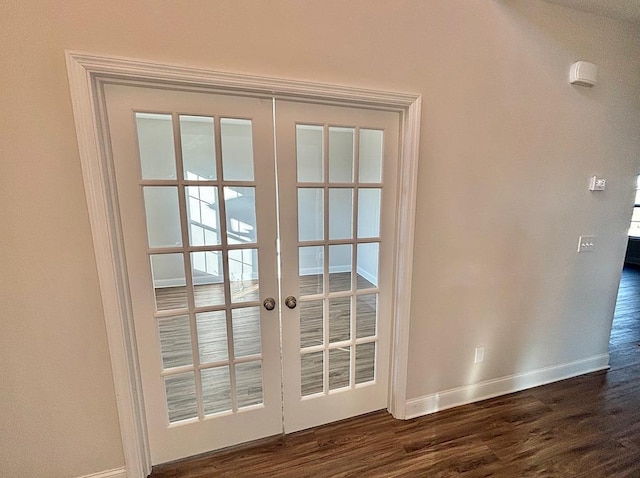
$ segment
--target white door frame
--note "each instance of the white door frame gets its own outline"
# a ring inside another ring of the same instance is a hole
[[[103,83],[117,81],[145,82],[170,88],[202,90],[264,96],[312,102],[399,111],[401,115],[398,210],[395,264],[394,308],[390,387],[388,408],[395,418],[404,419],[405,415],[412,269],[421,111],[421,95],[363,89],[351,87],[219,72],[202,69],[110,56],[101,56],[70,51],[65,52],[82,170],[97,267],[114,382],[127,476],[131,478],[144,478],[151,472],[151,465],[133,323],[120,221],[110,156],[110,143],[104,121]]]

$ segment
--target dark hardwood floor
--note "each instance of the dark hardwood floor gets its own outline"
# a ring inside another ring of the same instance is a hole
[[[640,317],[640,268],[625,268],[621,285],[610,343],[611,367],[609,371],[590,374],[407,421],[394,420],[387,412],[379,412],[306,431],[154,468],[153,478],[191,477],[457,477],[640,477]]]

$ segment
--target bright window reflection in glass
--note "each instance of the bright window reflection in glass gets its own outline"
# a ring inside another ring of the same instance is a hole
[[[176,179],[176,174],[175,157],[172,116],[168,114],[135,113],[136,121],[142,179]]]
[[[259,299],[258,251],[257,249],[238,249],[229,251],[229,269],[231,298],[234,303],[254,301]]]
[[[375,189],[363,188],[358,190],[358,206],[359,204],[358,215],[357,232],[358,238],[370,238],[379,237],[380,233],[380,223],[381,193],[381,189]]]
[[[353,232],[353,189],[349,188],[329,188],[329,239],[348,239],[352,238]]]
[[[324,190],[319,188],[298,188],[298,236],[300,241],[320,240],[324,239]]]
[[[297,178],[298,182],[323,182],[323,127],[311,125],[296,125],[296,146],[297,168]]]
[[[224,194],[227,222],[227,240],[229,244],[256,243],[257,239],[256,207],[255,202],[255,188],[251,187],[239,187],[233,186],[224,188]]]
[[[205,186],[186,186],[187,208],[187,215],[189,226],[190,245],[195,246],[216,245],[220,245],[219,222],[218,193],[217,187]]]
[[[224,180],[235,180],[254,181],[254,176],[252,129],[252,123],[250,120],[226,118],[222,118],[220,122],[221,130],[221,140],[223,171]]]
[[[196,116],[188,116],[182,115],[179,117],[180,125],[182,156],[185,180],[216,180],[216,162],[214,128],[214,120],[212,117]]]
[[[353,182],[354,150],[354,128],[333,127],[329,127],[329,182]]]
[[[383,132],[379,130],[374,130],[360,129],[359,156],[359,182],[364,183],[380,183],[382,179],[383,138]]]
[[[149,247],[154,248],[180,246],[182,245],[178,199],[178,191],[176,187],[152,186],[154,187],[144,187],[143,191],[148,241]]]
[[[222,253],[221,251],[198,251],[191,253],[192,274],[192,278],[194,286],[194,302],[197,307],[219,305],[225,304],[224,279]]]

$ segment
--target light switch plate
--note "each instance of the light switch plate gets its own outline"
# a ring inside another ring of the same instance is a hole
[[[595,244],[595,236],[579,236],[578,252],[589,252],[594,250]]]
[[[590,191],[601,191],[605,190],[606,186],[606,179],[602,178],[598,178],[597,176],[592,176],[590,180],[590,185],[589,187]]]

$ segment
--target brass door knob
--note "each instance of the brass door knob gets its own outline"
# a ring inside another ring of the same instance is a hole
[[[265,299],[263,303],[264,308],[269,311],[273,310],[275,308],[276,302],[274,298],[268,297],[270,298]]]
[[[285,300],[285,304],[288,308],[293,309],[296,307],[297,303],[296,298],[292,296],[288,296]]]

